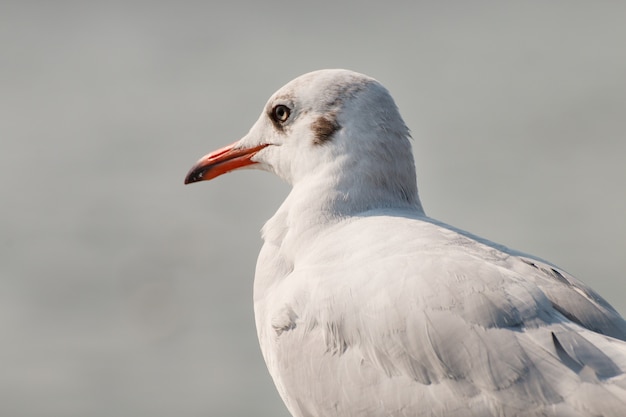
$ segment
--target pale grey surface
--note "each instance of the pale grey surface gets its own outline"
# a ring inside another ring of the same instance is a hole
[[[268,174],[252,171],[230,174],[213,182],[184,187],[181,182],[189,166],[207,152],[241,137],[258,116],[268,95],[300,73],[324,67],[346,67],[376,77],[391,90],[414,137],[421,197],[428,215],[554,262],[595,288],[620,310],[625,313],[626,183],[626,53],[624,49],[626,4],[614,2],[519,2],[515,4],[472,2],[418,2],[414,5],[312,2],[305,6],[282,2],[133,4],[43,2],[39,4],[14,1],[0,5],[0,173],[3,201],[0,210],[0,321],[2,330],[0,388],[0,414],[16,416],[287,416],[268,376],[257,347],[251,304],[252,275],[260,241],[258,230],[283,199],[288,188]]]

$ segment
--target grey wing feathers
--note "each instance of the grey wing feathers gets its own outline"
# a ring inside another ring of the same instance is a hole
[[[438,280],[444,285],[419,289],[427,302],[402,319],[396,314],[378,323],[369,323],[375,333],[384,337],[372,336],[358,342],[366,362],[378,367],[390,377],[406,375],[420,385],[446,385],[460,402],[472,403],[474,410],[484,410],[475,415],[503,415],[626,416],[626,343],[610,338],[625,339],[626,324],[617,312],[597,294],[568,274],[540,261],[523,258],[528,274],[512,274],[494,265],[482,271],[488,278],[481,281],[476,277],[465,281],[457,276],[453,283],[453,290],[446,292],[446,279]],[[398,300],[398,310],[412,311]],[[503,277],[494,278],[503,271]],[[448,404],[453,409],[454,400]]]
[[[570,320],[592,331],[626,341],[626,322],[614,308],[603,298],[592,289],[569,274],[545,262],[525,257],[519,257],[522,261],[538,271],[540,275],[532,274],[535,278],[535,282],[546,295],[552,304],[553,308]]]

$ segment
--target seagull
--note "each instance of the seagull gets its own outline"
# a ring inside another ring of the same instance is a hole
[[[255,168],[274,173],[293,187],[273,217],[262,227],[263,246],[258,258],[254,283],[254,310],[259,343],[269,371],[284,403],[294,417],[551,416],[578,417],[626,415],[626,320],[594,290],[551,263],[492,242],[426,216],[419,198],[409,130],[387,88],[371,77],[347,70],[336,69],[311,72],[291,81],[271,96],[257,122],[241,140],[202,157],[190,170],[184,183],[209,180],[236,169]]]

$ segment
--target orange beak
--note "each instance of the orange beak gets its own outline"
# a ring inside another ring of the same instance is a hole
[[[264,144],[251,148],[236,148],[237,142],[232,144],[217,150],[203,157],[191,168],[186,177],[184,183],[188,184],[196,182],[210,180],[228,172],[257,163],[251,159],[254,155],[269,144]]]

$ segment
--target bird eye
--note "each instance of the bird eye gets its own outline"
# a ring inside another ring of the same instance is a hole
[[[284,105],[278,105],[273,108],[272,113],[272,118],[276,121],[280,123],[283,123],[289,118],[291,110],[286,106]]]

